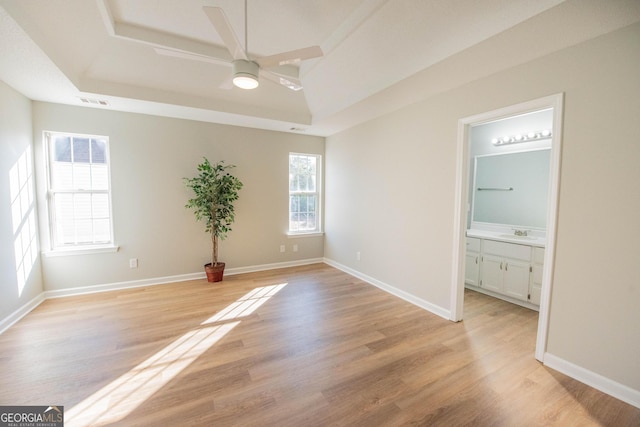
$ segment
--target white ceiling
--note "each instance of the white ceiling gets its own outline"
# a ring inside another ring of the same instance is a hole
[[[480,77],[640,21],[640,0],[248,0],[248,49],[253,58],[315,45],[322,47],[324,57],[302,62],[299,68],[289,65],[278,71],[299,77],[305,89],[297,93],[262,78],[259,88],[250,91],[220,87],[231,77],[230,56],[201,6],[219,6],[225,11],[240,40],[244,44],[244,1],[233,0],[0,0],[0,79],[33,100],[82,105],[79,96],[108,101],[106,108],[245,126],[326,136]],[[200,61],[160,53],[156,50],[204,55],[211,59]]]

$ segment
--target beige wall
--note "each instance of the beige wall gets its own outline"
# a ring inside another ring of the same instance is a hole
[[[640,390],[640,248],[639,242],[640,178],[640,25],[635,25],[460,87],[328,138],[326,145],[326,226],[325,257],[445,309],[450,307],[457,123],[461,118],[557,93],[565,92],[564,130],[557,244],[549,330],[548,353],[636,390]],[[361,261],[356,260],[356,251],[361,251]]]
[[[10,172],[23,154],[31,145],[32,138],[31,101],[0,81],[0,331],[4,322],[8,317],[43,292],[41,265],[39,256],[35,261],[29,276],[21,293],[19,293],[14,244],[17,235],[14,231],[12,216],[10,184]]]
[[[58,290],[84,286],[125,282],[201,272],[211,253],[211,242],[203,227],[184,206],[190,195],[181,178],[195,175],[197,163],[205,156],[213,162],[220,160],[236,165],[235,173],[245,185],[236,204],[236,221],[226,240],[221,243],[220,256],[230,270],[249,267],[323,257],[323,237],[292,239],[286,238],[288,203],[288,155],[290,151],[324,153],[324,138],[313,137],[112,111],[35,102],[33,108],[37,171],[43,171],[42,134],[44,130],[105,135],[110,138],[113,213],[115,241],[121,248],[117,253],[43,257],[45,290]],[[45,176],[41,173],[37,182],[41,216],[41,232],[43,248],[47,249],[49,245],[45,198]],[[129,258],[139,258],[139,269],[129,269]],[[292,253],[292,243],[298,244],[299,252]],[[280,244],[286,245],[288,251],[280,253]]]

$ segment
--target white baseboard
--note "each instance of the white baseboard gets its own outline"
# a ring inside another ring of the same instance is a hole
[[[0,320],[0,334],[1,334],[14,324],[25,316],[39,305],[46,299],[43,293],[40,294],[28,302],[5,318]]]
[[[448,320],[450,320],[450,310],[438,306],[392,286],[339,263],[330,259],[324,258],[325,263],[358,278],[379,288],[410,303]]]
[[[151,286],[184,281],[201,279],[206,277],[204,271],[200,273],[193,273],[180,275],[161,277],[123,282],[117,282],[113,283],[87,286],[56,290],[45,291],[44,294],[46,299],[89,294],[117,290]]]
[[[116,290],[151,286],[193,280],[198,280],[206,278],[205,272],[160,277],[139,280],[89,286],[50,291],[45,291],[45,298],[54,298],[95,293]],[[319,263],[323,262],[321,258],[303,260],[287,262],[258,265],[225,269],[225,276],[283,268]]]
[[[544,365],[605,393],[633,406],[640,408],[640,391],[636,390],[574,364],[552,354],[547,352],[544,356]]]
[[[0,334],[13,325],[47,299],[89,294],[116,290],[138,288],[192,280],[198,280],[206,278],[204,271],[202,272],[129,281],[78,287],[66,289],[45,291],[14,312],[10,314],[5,318],[0,320]],[[310,259],[234,268],[225,270],[225,275],[231,275],[269,270],[320,263],[324,262],[322,258],[313,258]]]

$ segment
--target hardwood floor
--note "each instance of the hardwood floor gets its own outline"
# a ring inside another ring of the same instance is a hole
[[[533,358],[538,313],[467,290],[465,296],[465,321],[457,323],[444,320],[327,265],[317,265],[232,276],[217,284],[195,281],[49,300],[0,336],[0,405],[64,405],[66,425],[293,426],[459,426],[463,425],[518,426],[639,426],[640,410],[545,367]]]

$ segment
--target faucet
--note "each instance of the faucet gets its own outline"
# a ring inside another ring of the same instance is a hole
[[[514,229],[514,235],[517,236],[528,236],[528,230],[526,230]]]

